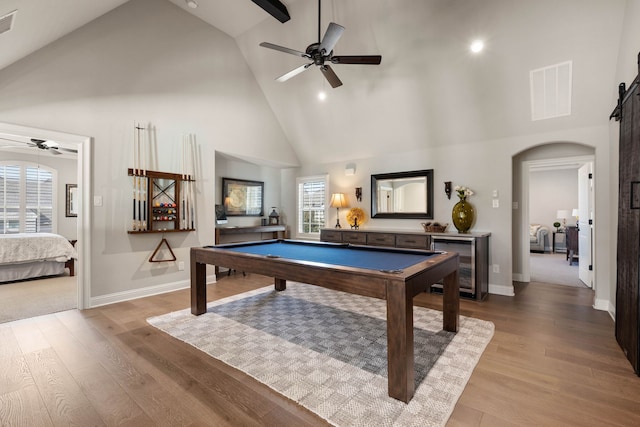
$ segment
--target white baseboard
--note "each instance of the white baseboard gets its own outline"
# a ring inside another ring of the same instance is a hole
[[[603,311],[607,311],[611,317],[614,321],[615,323],[615,308],[614,308],[609,300],[601,299],[595,299],[593,306],[594,309]]]
[[[519,273],[515,273],[513,274],[512,275],[512,280],[514,281],[521,282],[525,281],[523,279],[523,275]]]
[[[513,296],[515,295],[513,285],[507,285],[489,284],[489,288],[488,290],[490,294],[493,294],[507,296]]]
[[[127,301],[150,296],[166,293],[190,287],[190,279],[167,283],[150,287],[119,292],[90,298],[90,306],[86,308],[93,308],[110,304]],[[207,283],[216,283],[216,279],[215,274],[206,278]]]

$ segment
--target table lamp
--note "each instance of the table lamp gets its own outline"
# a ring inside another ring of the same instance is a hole
[[[579,212],[577,208],[574,208],[572,211],[571,216],[576,218],[576,227],[579,227]]]
[[[337,208],[337,222],[335,226],[335,228],[341,228],[341,226],[339,222],[339,209],[342,207],[347,207],[347,205],[346,196],[342,193],[334,193],[331,198],[330,205],[330,207],[334,207]]]

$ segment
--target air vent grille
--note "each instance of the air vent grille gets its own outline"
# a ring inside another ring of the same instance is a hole
[[[531,108],[533,121],[557,117],[566,116],[571,114],[572,70],[572,62],[568,61],[562,63],[530,71]]]
[[[17,10],[15,10],[5,15],[0,17],[0,34],[7,32],[12,29],[14,18],[17,12]]]

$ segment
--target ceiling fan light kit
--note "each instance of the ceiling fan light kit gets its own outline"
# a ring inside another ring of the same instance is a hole
[[[276,81],[283,82],[301,73],[314,64],[320,70],[333,89],[338,87],[343,84],[329,64],[345,64],[378,65],[381,63],[381,55],[365,55],[333,56],[333,49],[345,30],[343,26],[331,22],[328,27],[322,39],[320,41],[321,15],[321,0],[318,0],[318,42],[310,44],[304,52],[266,42],[260,43],[260,46],[304,58],[311,61],[277,78]]]

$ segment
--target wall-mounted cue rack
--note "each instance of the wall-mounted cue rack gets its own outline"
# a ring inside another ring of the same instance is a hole
[[[195,210],[193,194],[193,187],[195,180],[189,175],[144,170],[137,170],[129,168],[128,175],[134,177],[133,208],[132,229],[127,232],[131,234],[177,232],[195,231]]]

